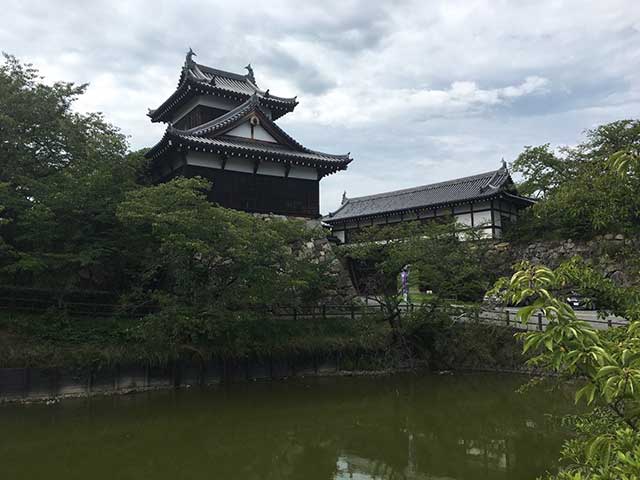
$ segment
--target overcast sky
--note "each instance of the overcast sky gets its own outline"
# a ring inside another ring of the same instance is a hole
[[[239,73],[251,61],[259,86],[281,96],[298,96],[300,103],[295,111],[277,122],[307,147],[332,153],[351,153],[354,159],[348,170],[325,178],[321,183],[321,212],[337,209],[343,189],[355,196],[425,184],[498,168],[502,157],[511,162],[526,145],[568,145],[580,142],[584,130],[613,120],[640,116],[640,0],[564,1],[372,1],[190,1],[39,1],[19,0],[5,6],[0,24],[0,49],[38,67],[48,81],[63,80],[91,84],[77,109],[101,112],[129,136],[132,149],[153,145],[162,136],[164,125],[150,124],[146,109],[158,107],[175,88],[188,46],[194,48],[199,63]]]

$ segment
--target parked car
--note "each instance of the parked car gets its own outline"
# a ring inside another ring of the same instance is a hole
[[[575,310],[595,310],[596,308],[594,299],[580,294],[576,292],[570,292],[565,301]]]
[[[483,304],[484,304],[491,307],[495,307],[502,306],[504,303],[503,299],[498,295],[496,294],[486,294],[483,298]]]
[[[531,304],[535,300],[532,298],[528,298],[519,304],[515,304],[511,302],[506,302],[500,295],[494,294],[489,295],[485,295],[483,298],[483,304],[484,304],[490,307],[521,307],[526,306]]]

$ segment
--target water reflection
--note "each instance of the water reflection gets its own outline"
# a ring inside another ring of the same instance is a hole
[[[554,465],[563,436],[550,416],[563,414],[572,401],[562,393],[538,389],[521,396],[513,392],[524,378],[498,375],[459,375],[451,376],[315,379],[269,384],[237,385],[227,389],[165,393],[62,403],[57,406],[0,407],[0,464],[9,479],[135,478],[174,479],[192,478],[249,479],[387,479],[487,479],[530,479]]]

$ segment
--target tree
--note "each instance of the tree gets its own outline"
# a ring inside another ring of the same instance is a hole
[[[541,312],[549,321],[546,331],[521,333],[524,344],[523,351],[536,353],[528,363],[560,376],[559,380],[577,379],[583,384],[576,394],[576,402],[584,399],[590,405],[595,404],[600,407],[585,416],[572,417],[571,421],[579,435],[565,445],[563,452],[564,467],[555,478],[564,480],[607,479],[631,479],[640,476],[640,292],[635,289],[621,289],[577,258],[554,269],[522,263],[512,278],[499,280],[494,289],[507,301],[520,304],[531,300],[531,304],[519,310],[518,315],[525,324],[534,312]],[[552,293],[569,285],[596,293],[601,304],[629,319],[629,325],[605,331],[597,331],[587,323],[578,319],[570,306]]]
[[[243,212],[222,208],[207,201],[206,193],[210,186],[205,180],[198,178],[179,178],[166,183],[130,192],[118,209],[118,218],[130,231],[129,238],[136,240],[131,247],[139,252],[140,270],[139,284],[152,293],[159,295],[165,302],[182,304],[203,312],[223,307],[240,309],[247,305],[295,304],[310,299],[312,293],[321,294],[322,290],[318,288],[322,271],[325,265],[312,263],[302,256],[294,254],[292,246],[312,239],[324,233],[309,229],[300,221],[257,217]]]
[[[618,151],[611,156],[609,160],[609,166],[621,176],[631,176],[638,177],[640,174],[640,145],[630,145]]]
[[[625,178],[617,174],[616,169],[623,169],[630,165],[637,154],[640,143],[640,120],[623,120],[600,126],[587,132],[585,141],[574,147],[567,147],[552,153],[548,144],[538,147],[527,147],[513,164],[514,171],[523,174],[524,178],[521,187],[522,193],[539,196],[540,201],[524,213],[523,217],[510,232],[509,239],[526,240],[543,237],[552,238],[589,238],[599,234],[616,233],[636,233],[640,231],[640,176],[632,175]],[[617,152],[612,161],[608,159]],[[613,160],[615,168],[611,168]]]
[[[287,337],[286,330],[293,327],[269,323],[269,312],[286,307],[308,305],[321,300],[331,281],[327,273],[329,264],[311,262],[302,252],[299,246],[323,235],[323,231],[310,229],[303,222],[290,219],[264,218],[220,207],[207,201],[208,182],[200,178],[178,178],[166,183],[131,191],[120,205],[117,214],[131,242],[128,248],[136,253],[137,261],[133,269],[135,289],[128,293],[127,304],[156,304],[160,311],[148,316],[139,337],[142,342],[154,342],[173,351],[183,345],[200,346],[205,350],[213,345],[246,350],[254,342],[266,348],[266,343]],[[286,322],[294,327],[300,322]]]
[[[341,247],[341,254],[365,267],[365,282],[363,286],[368,299],[381,305],[385,320],[391,327],[396,339],[401,339],[403,326],[399,308],[402,298],[397,280],[399,274],[404,267],[409,266],[411,277],[416,278],[420,284],[432,290],[436,295],[431,301],[437,303],[438,298],[448,301],[452,299],[479,300],[490,282],[483,266],[484,255],[488,245],[480,240],[478,232],[451,221],[425,223],[409,222],[365,228],[355,237],[354,242]]]
[[[43,84],[36,70],[5,54],[5,63],[0,66],[0,179],[4,186],[0,191],[0,203],[4,210],[0,233],[4,246],[0,258],[0,274],[5,282],[50,287],[54,285],[59,289],[86,286],[105,289],[123,287],[120,272],[123,268],[127,241],[122,237],[115,213],[116,207],[127,191],[138,188],[137,182],[143,171],[144,160],[139,153],[129,153],[125,137],[97,113],[83,114],[72,111],[73,102],[86,91],[87,86],[59,82],[52,85]]]
[[[575,162],[569,161],[556,155],[551,149],[549,143],[539,146],[525,146],[524,150],[512,164],[512,170],[523,175],[524,180],[519,186],[519,192],[523,195],[539,198],[545,197],[557,189],[572,176],[575,174],[576,167]]]

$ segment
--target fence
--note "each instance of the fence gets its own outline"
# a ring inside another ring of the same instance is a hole
[[[549,320],[540,312],[533,315],[527,322],[523,323],[516,316],[515,312],[507,310],[496,310],[462,311],[452,317],[456,320],[464,322],[467,321],[474,321],[492,324],[503,325],[507,327],[524,330],[534,330],[543,331],[549,323]],[[625,320],[610,318],[603,319],[591,319],[581,318],[579,319],[586,322],[597,329],[603,329],[621,326],[625,326],[629,323]]]
[[[138,317],[158,311],[158,307],[150,304],[142,305],[127,305],[115,303],[116,296],[109,292],[59,292],[51,290],[0,287],[0,308],[12,312],[42,313],[52,309],[71,315],[103,318],[118,315],[124,317]],[[352,320],[385,315],[385,305],[355,304],[321,304],[302,306],[278,305],[244,305],[242,308],[273,317],[294,320],[309,319],[313,320],[342,318]],[[541,313],[537,313],[525,324],[518,321],[514,312],[507,310],[466,309],[459,307],[452,309],[451,317],[454,321],[465,322],[474,321],[502,325],[508,327],[526,330],[543,330],[549,322]],[[584,319],[595,328],[600,329],[626,325],[626,321],[610,318],[606,319]],[[396,306],[401,315],[410,314],[420,308],[420,304],[409,304],[403,303]],[[92,301],[77,301],[87,299]]]

